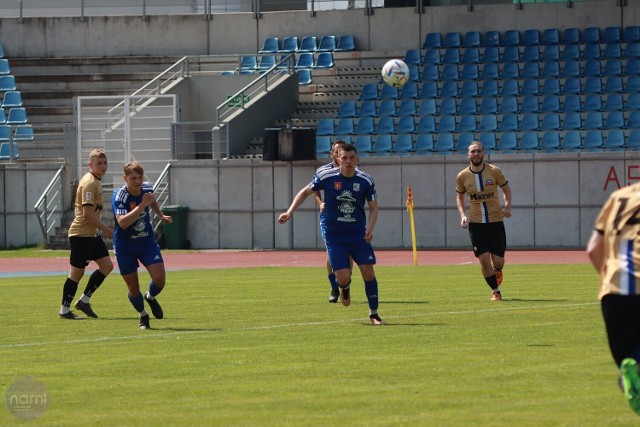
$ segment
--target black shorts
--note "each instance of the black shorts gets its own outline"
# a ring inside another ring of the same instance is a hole
[[[100,236],[97,235],[93,237],[81,237],[77,236],[69,238],[71,248],[70,257],[70,264],[74,267],[84,269],[91,261],[110,256],[108,250],[103,240]]]
[[[468,231],[476,258],[483,253],[489,252],[498,256],[503,257],[506,250],[506,235],[503,221],[498,222],[488,223],[469,223]]]
[[[601,306],[606,329],[609,347],[617,366],[620,366],[622,360],[633,355],[635,356],[640,349],[640,296],[636,295],[626,295],[608,294],[603,297],[601,301]]]

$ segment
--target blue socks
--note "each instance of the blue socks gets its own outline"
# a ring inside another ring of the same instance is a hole
[[[328,279],[330,283],[332,290],[337,291],[339,288],[339,286],[336,280],[336,277],[334,273],[333,272],[329,274],[328,275]]]
[[[152,280],[149,285],[149,288],[148,292],[151,297],[155,298],[162,290],[162,288],[157,287],[157,286]]]
[[[367,298],[369,307],[372,312],[376,312],[378,307],[378,284],[376,278],[371,281],[365,281],[365,291]]]
[[[143,298],[142,293],[138,293],[138,295],[134,297],[133,297],[129,294],[128,293],[128,297],[135,310],[140,313],[144,311],[145,311],[144,302]]]

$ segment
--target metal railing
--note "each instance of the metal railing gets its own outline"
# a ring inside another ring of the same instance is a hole
[[[63,164],[58,170],[34,206],[35,211],[45,244],[48,243],[50,233],[56,226],[60,224],[64,216],[64,208],[65,204],[64,195],[64,171],[65,167]]]
[[[170,203],[170,184],[169,180],[170,174],[169,174],[171,163],[168,163],[163,170],[156,181],[153,186],[153,191],[157,202],[161,209]],[[160,237],[160,226],[163,222],[152,212],[151,220],[153,229],[156,236],[157,241]]]

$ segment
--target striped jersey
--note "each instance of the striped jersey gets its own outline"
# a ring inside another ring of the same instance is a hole
[[[358,238],[364,238],[366,227],[365,201],[375,201],[377,196],[373,177],[357,168],[354,176],[350,178],[341,175],[339,167],[328,169],[318,170],[308,187],[315,191],[323,191],[323,197],[325,205],[324,219],[321,223],[323,235],[327,243],[351,241]]]
[[[504,187],[508,182],[498,167],[484,162],[483,169],[479,172],[473,172],[470,167],[464,169],[457,175],[456,182],[456,191],[460,194],[468,193],[470,208],[468,219],[469,223],[486,223],[499,222],[503,220],[502,208],[499,199],[498,187]]]
[[[74,204],[75,214],[73,221],[69,229],[68,237],[91,237],[96,236],[98,230],[96,226],[90,222],[84,217],[83,206],[88,205],[93,206],[99,220],[103,210],[103,193],[101,180],[92,173],[88,171],[81,179],[78,185]]]
[[[596,219],[595,230],[604,236],[604,263],[601,278],[600,298],[607,294],[634,295],[639,295],[637,283],[640,279],[640,184],[634,184],[613,192],[602,208]]]
[[[116,219],[116,225],[114,229],[114,245],[132,243],[145,242],[148,238],[155,242],[155,238],[150,220],[150,216],[149,207],[147,207],[134,223],[126,229],[120,228]],[[153,193],[153,188],[149,182],[143,182],[140,195],[135,196],[131,195],[126,184],[115,190],[112,197],[112,203],[114,219],[119,215],[125,215],[141,203],[143,194],[148,193]]]

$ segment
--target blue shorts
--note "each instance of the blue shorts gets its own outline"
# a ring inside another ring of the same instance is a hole
[[[327,252],[333,271],[350,268],[350,256],[357,265],[376,264],[375,254],[371,244],[362,239],[354,242],[336,242],[326,243]]]
[[[117,245],[115,252],[115,254],[121,276],[136,272],[139,265],[138,260],[145,266],[164,262],[158,244],[152,240],[147,244],[139,245]]]

